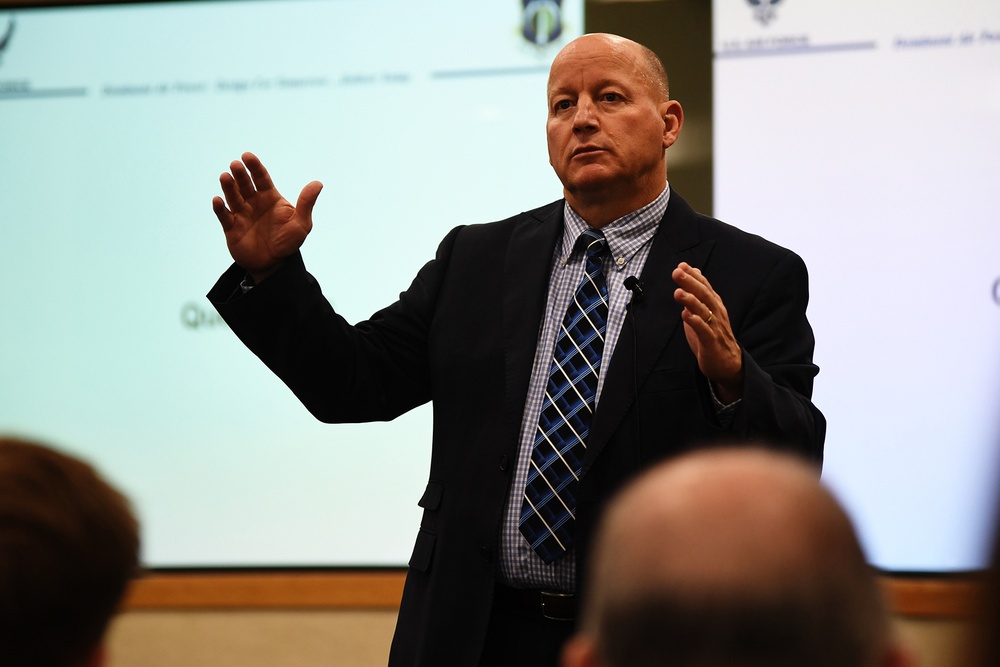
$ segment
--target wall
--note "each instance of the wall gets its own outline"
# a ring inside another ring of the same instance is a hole
[[[279,667],[372,667],[385,665],[397,613],[392,610],[285,610],[278,611],[228,610],[224,611],[137,611],[124,613],[115,622],[109,635],[109,667],[253,667],[258,666]]]
[[[109,636],[109,667],[384,667],[397,614],[392,610],[361,610],[199,611],[134,611],[123,614],[114,623]],[[964,642],[965,622],[959,619],[896,617],[899,631],[916,656],[921,667],[954,667]]]

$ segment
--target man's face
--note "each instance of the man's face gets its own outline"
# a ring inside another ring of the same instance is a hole
[[[549,111],[547,125],[549,160],[570,199],[590,199],[603,196],[625,199],[644,198],[651,191],[646,203],[659,194],[665,183],[665,148],[674,142],[678,128],[664,118],[672,107],[645,74],[647,70],[633,43],[615,40],[599,35],[589,35],[575,41],[557,56],[550,71],[548,90]]]

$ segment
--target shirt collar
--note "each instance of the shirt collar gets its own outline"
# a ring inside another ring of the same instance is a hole
[[[626,270],[632,258],[655,234],[666,210],[670,194],[669,183],[658,197],[648,204],[613,221],[601,229],[607,240],[612,261],[609,265],[618,271]],[[564,232],[557,258],[557,263],[564,264],[570,260],[576,239],[588,228],[587,223],[565,202],[564,207]]]

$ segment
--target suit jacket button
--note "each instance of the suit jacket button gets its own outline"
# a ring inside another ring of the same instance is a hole
[[[480,551],[481,555],[486,562],[491,562],[493,556],[492,552],[489,548],[484,546]]]
[[[507,455],[502,455],[500,461],[500,470],[503,472],[507,472],[509,464],[509,460]]]

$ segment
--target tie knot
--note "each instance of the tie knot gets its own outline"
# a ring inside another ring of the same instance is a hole
[[[578,238],[576,242],[576,249],[584,249],[588,257],[592,258],[597,257],[602,255],[608,247],[607,241],[604,235],[600,230],[594,229],[586,229]]]

